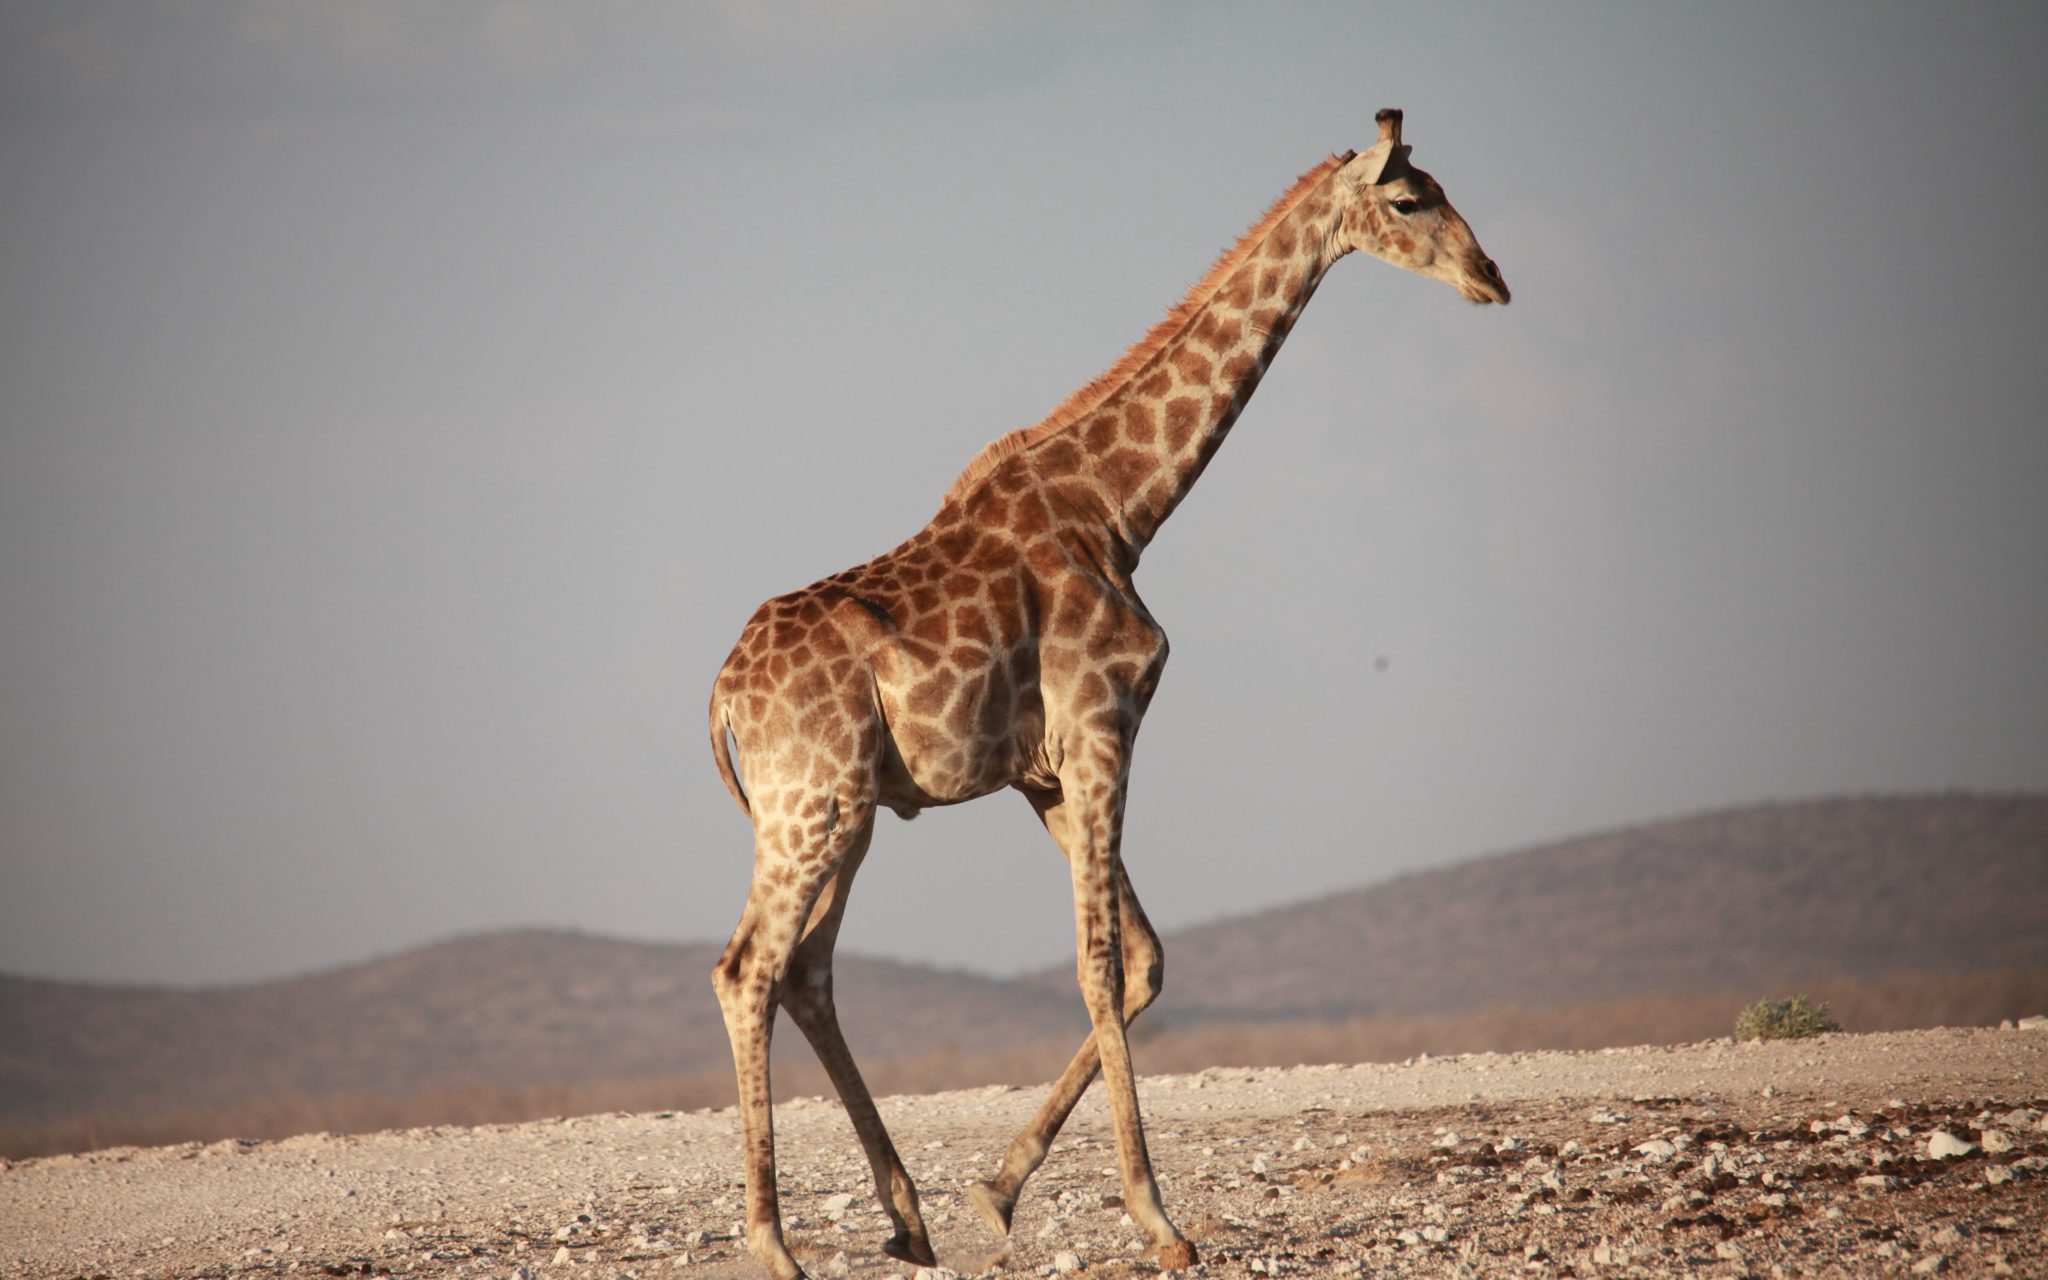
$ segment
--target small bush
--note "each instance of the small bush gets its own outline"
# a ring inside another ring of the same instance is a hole
[[[1831,1018],[1828,1002],[1813,1003],[1801,994],[1782,1000],[1760,1000],[1745,1007],[1738,1016],[1734,1033],[1737,1040],[1806,1038],[1841,1030],[1840,1025]]]

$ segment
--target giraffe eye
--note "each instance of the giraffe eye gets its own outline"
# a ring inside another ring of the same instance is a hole
[[[1412,198],[1398,198],[1390,202],[1396,212],[1404,216],[1412,215],[1420,209],[1420,202]]]

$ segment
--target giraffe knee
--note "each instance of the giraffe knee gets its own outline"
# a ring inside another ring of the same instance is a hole
[[[1163,951],[1155,944],[1127,958],[1125,1002],[1127,1020],[1136,1016],[1156,1000],[1163,988]]]
[[[711,981],[715,995],[722,1009],[731,1011],[745,986],[744,976],[751,947],[746,940],[735,938],[724,950],[712,968]]]

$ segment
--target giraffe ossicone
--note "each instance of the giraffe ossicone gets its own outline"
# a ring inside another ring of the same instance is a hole
[[[993,1177],[967,1190],[985,1220],[1006,1236],[1017,1197],[1088,1084],[1102,1073],[1116,1135],[1125,1206],[1166,1270],[1192,1267],[1197,1255],[1165,1214],[1146,1149],[1126,1028],[1160,992],[1162,950],[1125,873],[1120,845],[1132,748],[1167,657],[1167,638],[1130,583],[1142,553],[1218,449],[1328,268],[1354,250],[1449,284],[1475,303],[1507,303],[1508,286],[1433,178],[1410,163],[1399,110],[1378,113],[1379,139],[1364,153],[1334,155],[1299,178],[1138,343],[1034,426],[1003,435],[966,466],[930,523],[898,548],[759,607],[714,682],[709,726],[718,771],[755,828],[754,874],[741,919],[712,976],[734,1053],[744,1143],[748,1249],[780,1280],[803,1274],[783,1239],[776,1185],[768,1050],[776,1006],[785,1009],[819,1055],[851,1118],[894,1231],[883,1250],[908,1262],[934,1264],[917,1194],[843,1039],[832,1000],[832,953],[853,879],[868,850],[879,806],[905,815],[1014,788],[1030,803],[1069,863],[1075,904],[1077,975],[1093,1029]]]

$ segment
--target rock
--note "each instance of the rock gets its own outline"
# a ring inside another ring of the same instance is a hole
[[[1436,1139],[1432,1145],[1439,1149],[1452,1149],[1460,1145],[1464,1140],[1463,1136],[1455,1131],[1447,1131]]]
[[[1673,1158],[1678,1151],[1674,1143],[1664,1139],[1654,1139],[1640,1144],[1633,1148],[1635,1152],[1644,1156],[1650,1161],[1661,1162]]]
[[[561,1246],[556,1252],[552,1259],[552,1265],[560,1266],[569,1264],[572,1259],[571,1251],[565,1246]]]
[[[1934,1233],[1930,1239],[1934,1246],[1942,1248],[1950,1248],[1960,1245],[1965,1237],[1964,1231],[1952,1224],[1943,1227]]]
[[[1971,1154],[1978,1149],[1975,1144],[1969,1143],[1944,1130],[1936,1130],[1929,1137],[1927,1146],[1928,1156],[1932,1159],[1946,1159]]]
[[[914,1280],[959,1280],[958,1273],[948,1268],[942,1267],[920,1268],[914,1273]]]
[[[1738,1262],[1744,1261],[1746,1256],[1743,1250],[1732,1242],[1723,1240],[1717,1244],[1715,1250],[1715,1256],[1720,1259]]]
[[[1055,1254],[1052,1260],[1052,1268],[1056,1274],[1067,1274],[1081,1269],[1083,1262],[1079,1255],[1071,1251],[1062,1251]]]
[[[1987,1167],[1985,1171],[1985,1181],[1988,1186],[1997,1186],[2006,1184],[2014,1180],[2016,1176],[2012,1169],[2006,1166],[1993,1164]]]
[[[1948,1260],[1945,1255],[1933,1254],[1918,1260],[1911,1268],[1912,1273],[1918,1275],[1928,1275],[1940,1273],[1947,1269]]]
[[[1887,1175],[1865,1175],[1855,1179],[1855,1185],[1862,1194],[1880,1194],[1897,1188],[1902,1183],[1899,1178]]]
[[[2002,1130],[1997,1128],[1987,1128],[1980,1132],[1980,1142],[1983,1150],[1988,1153],[1999,1153],[2012,1150],[2014,1146],[2012,1139]]]
[[[1435,1225],[1428,1225],[1421,1229],[1422,1240],[1433,1243],[1443,1243],[1449,1239],[1449,1233],[1445,1228]]]
[[[845,1280],[851,1273],[851,1262],[844,1250],[835,1253],[822,1269],[825,1276],[832,1280]]]
[[[2016,1026],[2020,1030],[2039,1030],[2048,1029],[2048,1015],[2034,1015],[2019,1019]]]
[[[827,1198],[821,1205],[821,1212],[827,1219],[835,1219],[847,1212],[857,1198],[852,1193],[839,1193]]]

